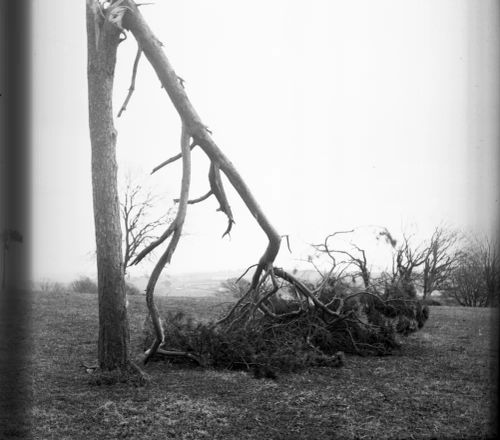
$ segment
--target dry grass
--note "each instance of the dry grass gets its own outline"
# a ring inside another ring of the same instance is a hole
[[[496,365],[496,344],[490,344],[493,334],[490,310],[449,307],[431,307],[431,316],[423,330],[407,339],[401,352],[392,356],[365,358],[348,355],[345,367],[339,369],[317,368],[302,373],[281,376],[277,381],[257,380],[242,372],[227,372],[182,369],[162,362],[151,363],[146,369],[154,381],[143,389],[124,384],[109,386],[90,386],[88,376],[79,365],[82,360],[91,364],[96,358],[97,312],[96,295],[36,293],[34,297],[34,339],[32,431],[35,439],[112,439],[119,438],[142,439],[279,439],[438,438],[486,438],[492,434],[491,407],[493,384],[492,365]],[[214,313],[217,299],[171,298],[165,304],[167,309],[188,311],[203,319]],[[130,312],[133,350],[138,351],[145,312],[144,297],[131,297]]]

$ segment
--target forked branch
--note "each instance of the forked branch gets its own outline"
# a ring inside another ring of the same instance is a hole
[[[280,247],[281,238],[267,218],[242,178],[232,164],[215,143],[205,125],[192,105],[183,86],[179,81],[179,77],[174,70],[164,52],[161,44],[151,30],[134,2],[130,0],[125,0],[124,5],[128,7],[123,19],[123,27],[132,32],[142,50],[156,72],[163,87],[168,94],[182,121],[187,132],[206,154],[216,169],[213,175],[217,175],[219,169],[224,173],[247,207],[267,236],[269,241],[268,245],[260,260],[252,280],[252,288],[256,287],[264,270],[274,262]],[[219,193],[221,208],[229,218],[228,232],[232,223],[232,215]],[[219,185],[216,190],[221,190]]]
[[[206,194],[198,198],[188,200],[187,204],[194,204],[199,203],[209,198],[213,193],[212,189],[211,191],[210,189]],[[179,201],[179,199],[174,199],[174,203],[178,203]]]
[[[178,160],[182,158],[182,153],[180,153],[166,160],[154,168],[153,169],[151,172],[151,174],[153,174],[165,166]],[[191,151],[196,145],[197,144],[193,143],[190,146]]]

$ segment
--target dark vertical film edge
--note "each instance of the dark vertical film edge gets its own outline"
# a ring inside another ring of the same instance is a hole
[[[498,118],[500,115],[500,3],[496,2],[492,8],[493,12],[491,19],[494,31],[490,36],[493,40],[493,54],[490,65],[492,69],[490,73],[495,79],[492,83],[490,92],[492,96],[492,106],[489,110],[496,121],[496,126],[494,130],[496,142],[496,147],[493,151],[493,157],[490,158],[494,165],[493,168],[496,174],[492,180],[496,186],[493,193],[494,200],[491,201],[495,207],[494,213],[496,225],[496,229],[492,242],[496,247],[493,251],[497,259],[495,264],[500,265],[500,251],[500,121]],[[491,410],[492,432],[493,438],[498,438],[499,434],[499,428],[498,407],[500,396],[500,303],[496,307],[492,312],[492,325],[494,330],[491,347],[491,351],[493,355],[493,359],[491,371],[492,375],[492,395]],[[497,295],[500,288],[500,278],[496,282]]]
[[[497,248],[492,250],[497,266],[500,253],[500,129],[499,122],[500,102],[500,3],[491,1],[477,2],[467,2],[467,26],[465,30],[468,58],[467,122],[469,149],[481,149],[482,137],[494,139],[496,143],[495,148],[487,151],[488,156],[469,162],[469,178],[474,204],[468,207],[472,216],[483,216],[484,202],[495,208],[492,212],[493,218],[492,224],[496,226],[496,230],[492,230],[491,245]],[[491,332],[489,364],[490,370],[490,399],[488,403],[490,407],[490,438],[498,438],[498,410],[500,375],[499,361],[500,345],[500,309],[499,305],[491,310],[490,318]],[[485,199],[483,192],[492,189],[485,186],[485,175],[495,186]],[[471,375],[476,373],[471,371]]]
[[[497,265],[500,264],[500,230],[500,121],[498,118],[500,115],[500,2],[495,3],[493,18],[495,32],[493,37],[494,39],[493,76],[497,79],[494,83],[492,92],[493,96],[494,107],[492,111],[496,120],[496,149],[492,158],[496,172],[496,186],[493,203],[496,208],[494,212],[496,224],[496,235],[493,242],[496,247]],[[500,304],[497,303],[497,308],[492,312],[493,319],[494,337],[492,347],[492,352],[495,353],[492,372],[493,380],[493,396],[491,408],[492,429],[492,433],[497,439],[499,436],[499,419],[500,381]],[[500,279],[497,279],[497,296],[500,288]]]
[[[31,268],[30,168],[31,114],[30,104],[31,94],[31,0],[0,0],[0,51],[1,55],[0,84],[0,136],[1,142],[0,161],[0,231],[2,238],[0,315],[0,438],[30,438],[31,372],[30,366],[31,362],[30,330],[31,288],[30,278]]]

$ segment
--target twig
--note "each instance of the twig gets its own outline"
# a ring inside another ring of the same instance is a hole
[[[333,265],[332,266],[327,275],[326,276],[322,276],[324,275],[320,273],[320,274],[322,277],[322,281],[319,286],[315,289],[313,291],[314,294],[317,294],[322,291],[322,290],[328,282],[329,281],[332,274],[336,267],[337,266]],[[316,268],[317,267],[313,264],[314,267]]]
[[[190,200],[187,201],[188,204],[195,204],[203,201],[210,197],[213,193],[212,189],[211,191],[210,189],[206,194],[198,198]],[[178,203],[180,199],[174,199],[174,203]]]
[[[209,170],[209,174],[208,176],[212,192],[215,196],[220,205],[217,210],[223,212],[227,216],[228,220],[228,225],[226,230],[222,236],[222,238],[230,233],[234,221],[232,213],[223,185],[220,173],[220,169],[218,164],[212,161]]]
[[[237,284],[246,274],[250,269],[257,266],[259,264],[256,264],[249,266],[243,273],[236,281]]]
[[[133,66],[132,76],[131,83],[127,96],[117,116],[119,118],[121,115],[126,109],[130,99],[135,89],[135,84],[138,66],[142,51],[141,47],[139,45],[137,52],[135,60]]]
[[[281,238],[286,238],[287,247],[290,253],[292,253],[292,251],[290,245],[289,235],[287,234],[285,235],[281,235]]]
[[[176,227],[175,221],[169,225],[167,229],[159,238],[152,242],[141,251],[134,259],[130,265],[136,265],[144,258],[149,254],[158,246],[161,244],[172,235]]]
[[[220,325],[228,321],[232,316],[237,309],[244,301],[254,289],[251,285],[250,287],[244,295],[236,302],[228,313],[222,318],[218,321],[217,320],[216,325]]]
[[[166,160],[159,165],[152,169],[154,170],[151,171],[151,175],[153,174],[160,169],[169,164],[176,161],[181,158],[182,158],[182,153],[180,153]],[[197,145],[194,141],[189,147],[191,150]]]

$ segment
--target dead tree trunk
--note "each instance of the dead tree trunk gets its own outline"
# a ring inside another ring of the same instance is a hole
[[[92,179],[98,279],[99,320],[98,358],[100,369],[111,370],[127,367],[129,363],[129,333],[122,258],[119,202],[117,187],[116,138],[117,134],[113,124],[112,103],[112,93],[117,50],[121,31],[113,22],[111,14],[103,10],[96,0],[86,0],[88,51],[89,122],[92,153]]]

